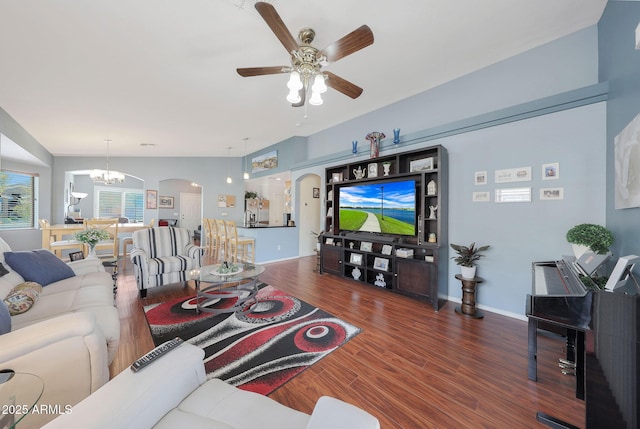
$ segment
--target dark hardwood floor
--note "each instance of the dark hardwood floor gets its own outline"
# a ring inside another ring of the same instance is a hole
[[[270,264],[260,279],[361,328],[362,332],[349,342],[271,394],[271,399],[310,414],[316,401],[322,395],[334,396],[363,408],[379,418],[382,428],[545,428],[534,419],[538,410],[584,428],[584,403],[574,397],[575,379],[560,374],[556,359],[563,355],[563,340],[552,336],[539,336],[538,383],[527,379],[527,323],[485,311],[484,319],[468,319],[454,313],[454,303],[449,302],[437,313],[427,303],[328,274],[320,275],[314,272],[315,256]],[[172,285],[150,290],[146,299],[139,299],[130,264],[119,275],[116,302],[122,321],[120,349],[111,367],[112,376],[124,370],[138,357],[154,347],[141,306],[178,296],[194,294],[193,285]]]

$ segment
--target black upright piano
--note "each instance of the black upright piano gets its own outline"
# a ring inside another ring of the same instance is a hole
[[[624,287],[611,291],[585,287],[573,262],[565,259],[555,261],[533,262],[532,267],[533,283],[532,294],[527,296],[527,313],[529,324],[528,377],[536,381],[537,330],[543,325],[565,329],[568,342],[568,362],[573,357],[576,379],[576,396],[585,400],[587,429],[606,428],[640,428],[638,417],[640,398],[637,379],[640,375],[640,289],[637,282],[629,281]],[[563,422],[539,412],[538,420],[554,428],[573,428],[571,424]]]

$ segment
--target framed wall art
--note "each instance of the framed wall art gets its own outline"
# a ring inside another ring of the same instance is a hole
[[[160,196],[158,200],[158,208],[163,209],[173,209],[174,207],[174,197],[170,196]]]
[[[157,209],[158,199],[158,191],[156,190],[147,190],[146,193],[146,209]]]

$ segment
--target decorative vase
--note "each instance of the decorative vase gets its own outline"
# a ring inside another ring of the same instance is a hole
[[[400,128],[394,128],[393,131],[393,135],[394,135],[393,139],[393,143],[395,144],[399,144],[400,140]]]
[[[475,278],[476,271],[477,267],[476,266],[468,267],[464,266],[460,266],[461,272],[462,277],[466,279],[471,279]]]
[[[384,162],[383,165],[384,176],[388,176],[390,174],[391,162]]]
[[[352,143],[352,152],[354,155],[357,154],[358,150],[358,142],[357,140],[353,140]]]
[[[355,280],[359,280],[361,276],[361,272],[358,267],[354,268],[352,272],[352,276]]]
[[[90,243],[89,246],[89,250],[87,258],[97,258],[96,250],[95,248],[95,244],[91,245]]]
[[[370,141],[370,158],[376,158],[379,156],[380,144],[381,139],[386,137],[384,133],[378,132],[370,132],[365,138]]]

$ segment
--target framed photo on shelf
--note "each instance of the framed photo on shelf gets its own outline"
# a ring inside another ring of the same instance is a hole
[[[370,242],[361,242],[360,249],[362,251],[371,252],[372,250],[372,243]]]
[[[358,253],[351,253],[350,256],[350,263],[357,265],[362,265],[363,257],[363,255]]]
[[[330,237],[329,237],[327,238],[326,239],[325,244],[330,245],[334,245],[334,239]]]
[[[378,164],[376,163],[369,163],[368,166],[368,177],[370,178],[377,177],[378,175]]]
[[[334,183],[341,182],[343,179],[343,174],[340,172],[336,172],[332,173],[332,182]]]
[[[388,268],[389,260],[385,258],[376,257],[374,260],[374,264],[373,268],[379,270],[384,271],[388,271]]]
[[[429,158],[424,158],[410,161],[410,172],[414,172],[429,171],[434,169],[433,161],[433,157],[427,157]]]
[[[381,252],[384,255],[391,255],[392,253],[392,246],[390,245],[383,245]]]

